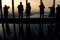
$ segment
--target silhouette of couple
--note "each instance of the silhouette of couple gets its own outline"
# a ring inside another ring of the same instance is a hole
[[[23,17],[23,13],[24,9],[21,1],[20,3],[17,8],[18,8],[19,18],[20,16]],[[27,6],[26,10],[25,13],[26,11],[26,16],[30,16],[31,8],[30,3],[28,3]]]
[[[60,18],[60,5],[58,3],[58,6],[56,8],[56,15],[55,14],[55,10],[54,6],[50,7],[48,8],[50,8],[50,12],[49,17],[55,17],[56,16],[56,18]]]

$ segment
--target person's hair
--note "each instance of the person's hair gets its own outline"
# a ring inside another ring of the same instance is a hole
[[[30,5],[30,3],[27,4]]]
[[[22,2],[19,3],[22,4]]]
[[[5,6],[7,6],[6,4]]]

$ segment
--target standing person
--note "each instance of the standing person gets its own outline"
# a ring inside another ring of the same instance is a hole
[[[52,7],[48,7],[50,8],[50,12],[49,17],[54,17],[55,15],[55,9],[53,5]]]
[[[53,0],[53,6],[52,7],[48,7],[50,8],[50,12],[49,17],[50,17],[54,18],[55,16],[55,0]]]
[[[31,8],[30,3],[27,3],[26,12],[26,17],[30,17],[31,12]]]
[[[8,10],[10,7],[6,5],[5,4],[4,10],[4,14],[5,18],[8,18]]]
[[[17,8],[18,8],[19,18],[21,17],[19,16],[23,17],[23,13],[24,9],[21,1],[20,3]]]
[[[30,23],[26,24],[26,40],[31,40],[31,34]],[[27,3],[26,10],[26,19],[28,18],[30,20],[31,8],[30,3]],[[28,21],[26,21],[26,22],[27,22]]]
[[[6,5],[5,4],[4,10],[4,14],[6,20],[8,18],[8,10],[10,7]],[[10,33],[10,29],[8,23],[5,23],[6,27],[6,31],[9,36],[11,32]],[[7,22],[8,21],[6,21],[6,22]]]
[[[39,39],[41,40],[45,39],[43,37],[43,26],[44,24],[43,23],[39,23],[39,30],[38,35],[39,33]],[[40,11],[40,20],[43,16],[44,19],[44,9],[45,7],[42,1],[43,0],[40,0],[40,4],[42,5],[39,5]]]
[[[56,8],[56,21],[54,31],[54,39],[60,40],[60,6],[59,4]]]
[[[23,18],[23,11],[24,11],[24,9],[21,1],[17,8],[18,8],[18,13],[19,13],[19,20],[22,22],[22,18]],[[19,23],[19,36],[22,38],[22,40],[24,39],[24,30],[23,30],[23,24],[21,23],[21,25],[20,25],[20,23]],[[21,17],[21,20],[20,20],[20,17]],[[21,26],[21,27],[20,27]]]
[[[58,5],[56,9],[56,17],[59,18],[60,18],[60,5]]]
[[[44,9],[45,7],[42,1],[40,7],[39,5],[40,9],[40,16],[44,17]]]

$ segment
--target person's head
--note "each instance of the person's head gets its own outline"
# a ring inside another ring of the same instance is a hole
[[[27,4],[30,5],[30,3]]]
[[[20,5],[22,5],[22,2],[20,2]]]
[[[30,6],[30,3],[26,4]]]
[[[43,4],[43,2],[40,3]]]
[[[6,5],[4,6],[7,7],[9,10],[10,7]]]
[[[7,5],[4,6],[7,7]]]
[[[59,7],[60,7],[59,3],[58,6]]]

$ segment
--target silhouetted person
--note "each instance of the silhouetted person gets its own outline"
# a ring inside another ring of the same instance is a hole
[[[43,40],[43,24],[40,23],[39,26],[39,33],[38,31],[39,36],[39,40]],[[43,17],[44,17],[44,9],[45,7],[42,1],[42,0],[40,2],[41,5],[39,5],[40,11],[40,18]]]
[[[4,14],[5,18],[8,18],[8,10],[10,7],[6,5],[5,4],[4,10]]]
[[[23,17],[23,13],[24,9],[21,1],[20,4],[19,3],[18,8],[19,18],[22,17]]]
[[[55,11],[54,4],[52,7],[48,7],[50,8],[50,12],[49,17],[54,17],[55,15]]]
[[[56,8],[56,20],[55,27],[54,34],[54,38],[57,38],[57,40],[60,40],[60,6],[59,4]]]
[[[28,24],[30,23],[26,24],[26,40],[31,40],[31,33],[30,24]],[[29,1],[25,0],[28,1],[26,3],[26,9],[25,14],[26,12],[26,18],[30,18],[31,10],[31,8],[30,3],[27,3]],[[27,21],[26,20],[26,22],[27,22]]]
[[[26,12],[26,17],[30,17],[31,12],[31,8],[30,3],[27,3]]]
[[[8,10],[10,7],[6,5],[5,5],[4,9],[4,13],[5,19],[8,18]],[[8,35],[10,35],[10,29],[8,23],[5,23],[6,27],[7,36]],[[7,22],[7,21],[6,20],[6,22]]]
[[[55,15],[55,0],[53,0],[53,6],[52,7],[48,7],[50,8],[50,12],[49,17],[54,17]]]
[[[44,9],[45,7],[42,1],[40,7],[39,5],[40,9],[40,16],[44,17]]]
[[[60,5],[58,5],[56,9],[56,18],[59,18],[60,20]]]
[[[18,5],[19,20],[21,16],[21,19],[23,18],[23,11],[24,11],[23,5],[22,5],[22,2],[20,2],[20,4]],[[19,35],[22,38],[22,40],[24,40],[24,30],[23,30],[23,24],[21,23],[21,25],[20,25],[20,23],[19,23]],[[22,20],[20,20],[22,22]],[[20,27],[21,26],[21,27]]]

